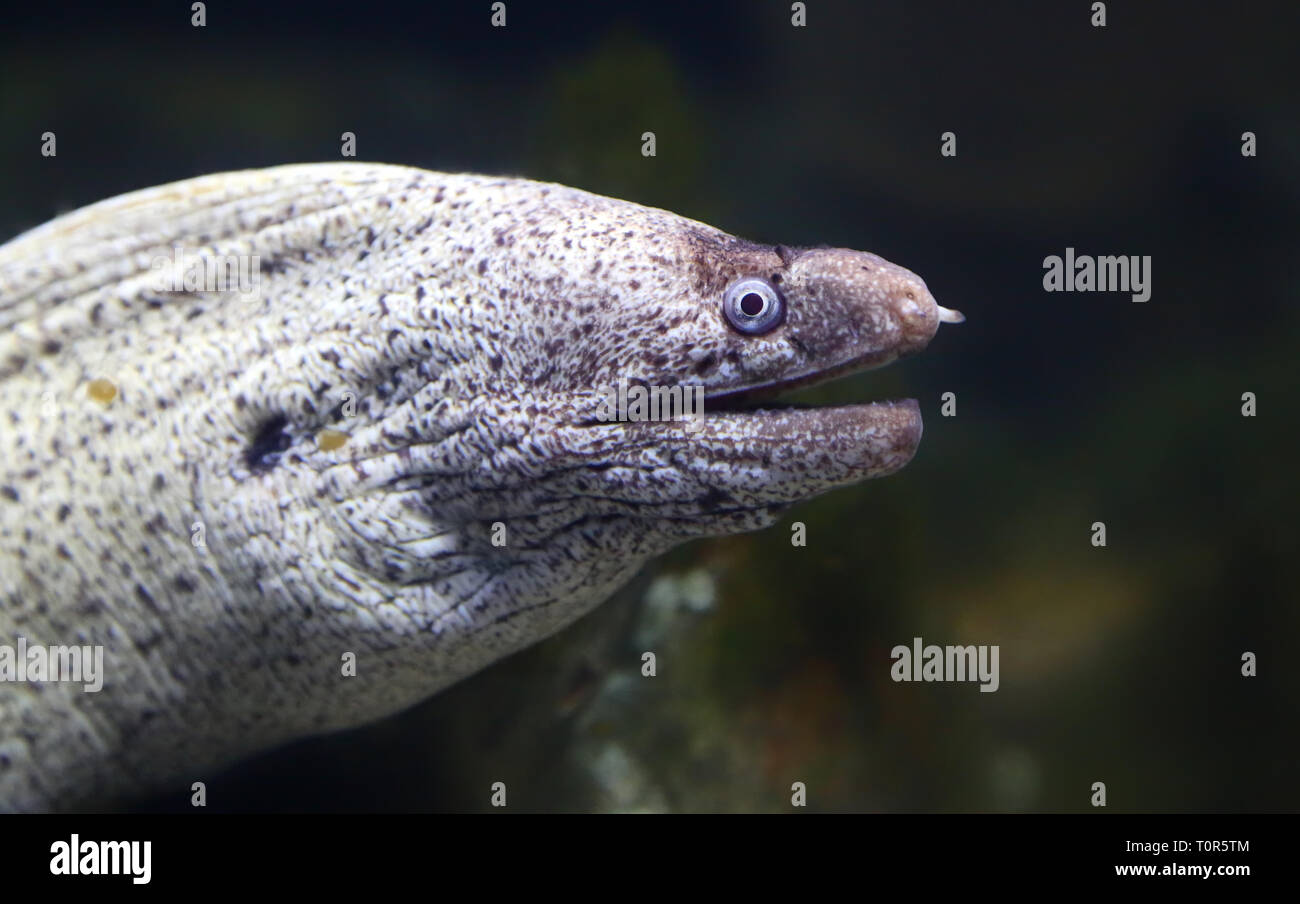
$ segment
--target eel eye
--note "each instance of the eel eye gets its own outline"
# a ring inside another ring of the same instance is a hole
[[[785,302],[780,292],[767,280],[754,277],[738,279],[728,287],[724,293],[723,308],[727,320],[735,330],[750,335],[761,335],[774,329],[783,322],[785,313]]]

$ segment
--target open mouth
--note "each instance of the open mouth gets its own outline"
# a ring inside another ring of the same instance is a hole
[[[674,387],[656,398],[665,389],[651,384],[624,384],[629,410],[624,411],[621,405],[603,417],[580,421],[578,426],[594,426],[611,421],[657,422],[662,426],[679,425],[701,418],[696,423],[744,418],[770,420],[780,415],[792,424],[802,420],[810,426],[842,416],[854,421],[869,409],[916,405],[915,400],[845,402],[832,404],[803,401],[789,398],[792,394],[883,366],[894,359],[891,351],[861,357],[836,365],[764,383],[711,391],[692,385]],[[630,401],[634,395],[641,400],[641,407],[634,409]]]
[[[922,341],[911,340],[864,351],[839,362],[747,385],[709,388],[698,384],[660,385],[623,381],[600,402],[597,417],[578,420],[576,426],[589,427],[616,422],[657,422],[671,432],[684,427],[697,436],[701,430],[714,436],[733,436],[746,432],[750,440],[784,441],[799,433],[805,439],[857,432],[869,436],[892,435],[913,452],[922,432],[919,405],[913,399],[833,404],[819,404],[783,399],[789,394],[858,373],[883,367],[899,357],[922,349],[940,323],[961,323],[965,318],[960,312],[939,306],[930,301],[930,311],[920,326],[930,328]]]
[[[922,439],[923,421],[919,404],[913,399],[828,403],[789,397],[794,393],[886,365],[914,348],[874,349],[843,361],[733,387],[673,386],[620,382],[616,391],[602,401],[601,416],[577,424],[585,428],[620,421],[618,439],[634,449],[654,449],[654,470],[687,468],[690,476],[681,478],[686,485],[707,487],[709,499],[722,499],[733,510],[778,509],[827,490],[895,472],[911,461]]]
[[[787,410],[805,408],[828,407],[808,404],[771,402],[782,396],[800,389],[820,385],[864,371],[880,368],[892,362],[897,356],[893,349],[874,351],[822,369],[755,385],[706,393],[704,411],[745,411],[760,407]],[[966,318],[958,311],[936,306],[940,323],[962,323]]]
[[[778,408],[785,410],[824,407],[807,403],[791,402],[781,402],[780,398],[798,390],[820,385],[867,370],[881,366],[892,360],[892,355],[878,354],[852,360],[832,367],[762,384],[705,394],[704,413],[712,411],[745,411],[757,408]]]

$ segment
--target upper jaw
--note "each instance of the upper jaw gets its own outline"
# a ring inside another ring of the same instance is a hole
[[[743,374],[731,384],[706,388],[706,406],[733,408],[802,387],[823,383],[846,375],[883,366],[926,348],[942,322],[962,322],[962,314],[940,307],[922,280],[910,271],[868,253],[834,249],[821,249],[802,253],[790,275],[788,321],[772,334],[772,341],[785,346],[803,359],[794,361],[774,359],[759,365],[766,373]]]

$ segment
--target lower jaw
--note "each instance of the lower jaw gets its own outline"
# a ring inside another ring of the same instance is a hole
[[[701,415],[655,421],[627,421],[624,426],[631,429],[652,430],[663,440],[672,435],[686,442],[708,438],[724,441],[739,448],[764,445],[793,455],[811,456],[830,451],[846,459],[861,458],[869,449],[879,455],[902,455],[910,459],[921,439],[923,424],[918,403],[912,399],[829,406],[793,405],[711,410],[706,407]],[[868,461],[863,467],[873,467]]]

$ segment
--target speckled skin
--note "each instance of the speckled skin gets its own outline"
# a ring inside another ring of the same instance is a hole
[[[918,277],[871,254],[829,249],[796,251],[753,244],[672,214],[555,185],[364,164],[317,164],[208,176],[110,199],[59,218],[0,248],[0,643],[103,644],[106,676],[98,695],[67,683],[0,683],[0,809],[55,809],[208,778],[219,764],[297,737],[361,724],[401,709],[564,626],[599,603],[650,557],[686,539],[764,528],[796,501],[904,466],[920,440],[921,420],[914,402],[806,410],[714,411],[695,423],[597,423],[592,410],[617,380],[705,385],[711,403],[749,387],[805,381],[883,363],[926,346],[939,323],[936,305]],[[151,262],[181,245],[188,255],[260,255],[259,293],[159,292]],[[758,338],[730,329],[719,302],[728,282],[746,274],[778,279],[789,305],[784,325]],[[257,437],[282,419],[284,450],[273,466],[249,456]],[[338,430],[346,441],[324,452],[322,430]],[[342,676],[344,654],[356,654],[356,677]],[[506,546],[491,543],[493,522],[505,525]]]

